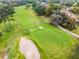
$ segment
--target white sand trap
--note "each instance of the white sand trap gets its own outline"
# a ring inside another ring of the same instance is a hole
[[[8,55],[6,54],[3,59],[8,59]]]
[[[35,44],[30,40],[26,38],[21,38],[21,40],[19,44],[19,48],[21,53],[25,55],[24,56],[27,58],[25,59],[40,59],[40,54]]]

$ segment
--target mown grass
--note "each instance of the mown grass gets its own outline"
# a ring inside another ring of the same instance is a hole
[[[9,54],[8,52],[9,59],[24,59],[24,56],[20,53],[18,47],[19,49],[19,44],[18,46],[20,39],[20,37],[25,36],[27,36],[34,41],[34,42],[37,46],[39,50],[41,55],[41,59],[68,59],[71,54],[72,54],[72,50],[75,49],[75,44],[77,44],[77,40],[71,36],[61,30],[54,26],[48,24],[47,21],[48,23],[48,18],[43,17],[39,16],[37,16],[35,12],[30,8],[26,9],[25,6],[21,6],[19,7],[15,7],[15,12],[16,10],[15,16],[14,14],[15,21],[10,22],[12,23],[13,30],[10,32],[9,33],[4,31],[4,33],[5,33],[7,34],[3,35],[1,40],[0,43],[1,44],[0,49],[3,48],[7,47],[9,51],[8,50]],[[43,29],[39,29],[39,25],[41,27],[43,27]],[[4,28],[3,24],[1,27],[0,25],[0,28]],[[1,42],[2,41],[4,42]]]
[[[57,28],[53,26],[46,24],[43,24],[39,26],[43,26],[45,28],[43,30],[39,30],[38,27],[35,31],[31,32],[30,37],[32,37],[32,39],[34,39],[38,40],[38,43],[40,43],[42,47],[46,53],[46,54],[48,57],[48,59],[67,59],[67,56],[73,53],[71,53],[71,49],[74,47],[76,40],[66,33],[65,33]]]

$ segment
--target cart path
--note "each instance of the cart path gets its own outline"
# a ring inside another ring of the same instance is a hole
[[[32,41],[27,38],[22,37],[19,44],[19,49],[22,54],[24,54],[25,58],[28,59],[40,59],[40,54],[37,47],[36,46]]]
[[[79,35],[76,34],[64,28],[59,25],[56,26],[65,32],[69,34],[78,39],[79,39]]]

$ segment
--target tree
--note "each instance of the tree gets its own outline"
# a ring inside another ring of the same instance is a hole
[[[77,25],[76,20],[72,18],[67,17],[65,14],[59,14],[61,15],[53,14],[52,14],[50,18],[50,24],[57,25],[59,25],[70,30],[76,29]]]
[[[76,21],[74,21],[76,20],[72,18],[69,20],[69,24],[68,29],[71,30],[75,29],[77,25]]]
[[[39,2],[37,4],[36,2],[33,6],[34,11],[39,15],[44,15],[45,13],[46,3],[41,2],[43,3]]]
[[[50,18],[50,24],[56,25],[60,25],[61,24],[63,20],[62,16],[54,14],[52,14]]]
[[[79,7],[77,3],[74,3],[70,9],[70,11],[74,13],[79,14]]]
[[[50,5],[53,9],[54,10],[58,10],[62,9],[62,5],[54,3],[52,4],[53,3],[49,3]]]
[[[51,6],[49,5],[48,5],[45,10],[45,14],[46,16],[50,16],[51,15],[53,10]]]
[[[11,3],[7,3],[5,4],[0,5],[1,9],[0,7],[0,23],[2,23],[3,21],[4,25],[7,20],[9,24],[10,29],[11,28],[10,21],[15,19],[13,19],[13,14],[15,13],[14,8],[14,7]]]

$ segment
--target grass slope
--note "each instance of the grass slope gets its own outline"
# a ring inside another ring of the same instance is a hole
[[[15,10],[16,12],[14,16],[15,20],[15,22],[11,22],[12,24],[13,27],[14,25],[14,30],[13,28],[12,32],[10,32],[9,36],[6,37],[8,37],[7,39],[4,34],[4,37],[1,38],[6,40],[6,44],[3,40],[4,44],[4,47],[5,47],[7,43],[7,47],[9,48],[9,52],[8,56],[9,54],[9,59],[24,59],[23,55],[21,55],[18,49],[18,45],[20,37],[25,35],[26,37],[27,35],[28,30],[29,32],[29,33],[28,37],[32,39],[38,47],[41,54],[41,59],[68,59],[72,53],[70,52],[72,52],[72,48],[74,48],[74,47],[77,42],[75,39],[75,38],[72,37],[66,33],[54,26],[52,26],[46,23],[48,22],[47,20],[48,18],[38,16],[37,17],[35,13],[32,9],[28,8],[30,9],[25,9],[25,7],[23,6],[19,6],[21,7],[15,7]],[[41,26],[44,28],[41,30],[37,27]],[[3,45],[1,45],[0,50],[2,46],[3,48]],[[0,27],[1,29],[1,25]],[[1,44],[3,44],[2,42]],[[22,58],[19,58],[20,57]]]

